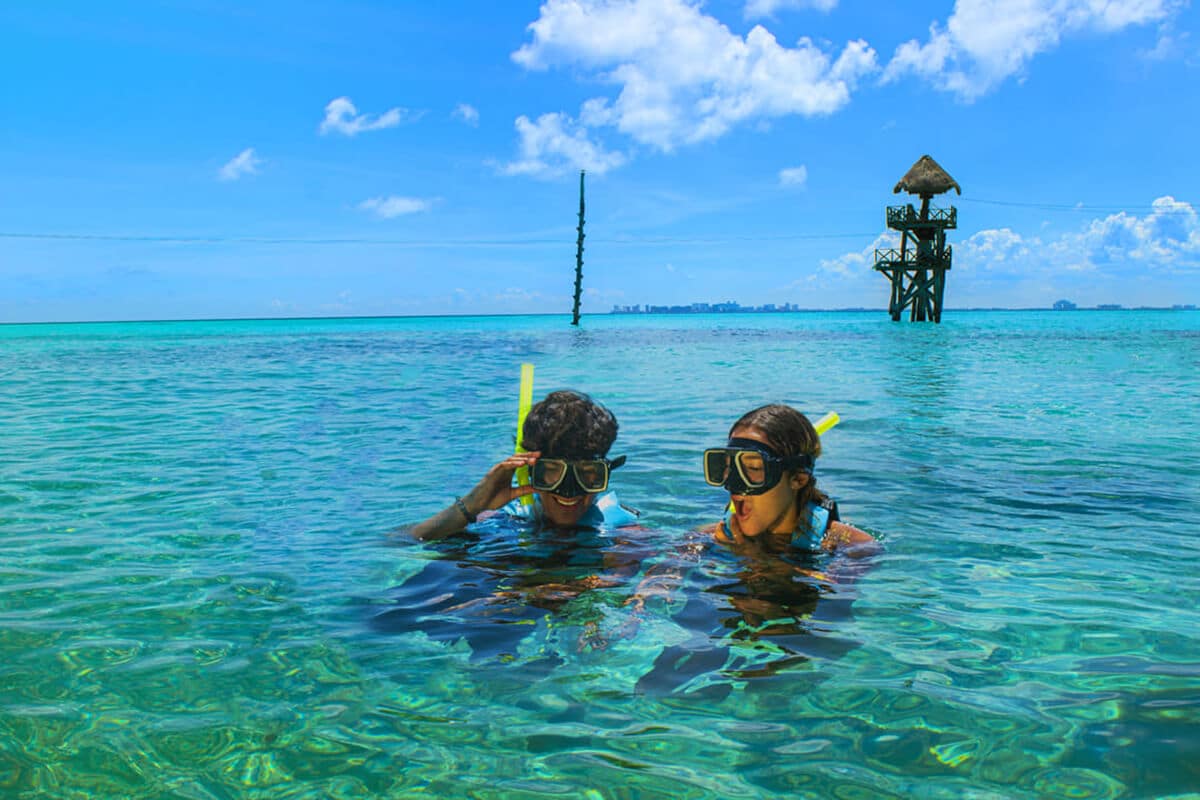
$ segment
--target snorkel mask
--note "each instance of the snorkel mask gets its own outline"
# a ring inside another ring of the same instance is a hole
[[[732,495],[758,495],[769,491],[779,483],[786,471],[798,469],[811,474],[814,459],[809,455],[780,456],[775,450],[756,440],[732,437],[725,448],[710,448],[704,452],[704,471],[706,483],[713,486],[722,486]]]
[[[625,463],[627,457],[622,456],[611,460],[604,458],[581,459],[539,458],[530,469],[530,481],[532,486],[539,491],[549,492],[566,499],[604,492],[608,487],[609,477],[612,471]]]

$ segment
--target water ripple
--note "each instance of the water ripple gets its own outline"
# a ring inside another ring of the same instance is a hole
[[[554,318],[296,321],[0,327],[0,795],[18,797],[223,797],[500,796],[842,797],[1166,796],[1200,790],[1196,645],[1200,634],[1200,580],[1190,566],[1200,552],[1199,320],[1192,314],[1024,314],[957,314],[940,326],[894,325],[872,313],[587,319],[579,331]],[[642,509],[649,529],[619,540],[564,548],[552,566],[481,542],[471,552],[388,545],[385,534],[459,494],[512,446],[517,366],[536,362],[538,392],[577,387],[608,403],[622,422],[616,450],[631,458],[615,478],[624,501]],[[697,454],[753,404],[787,401],[814,415],[837,409],[844,422],[825,438],[817,475],[849,520],[881,535],[887,551],[865,564],[823,561],[824,581],[755,573],[727,553],[681,548],[693,529],[720,516],[723,496],[700,481]],[[608,570],[606,587],[536,605],[514,588],[603,570],[615,556],[634,570]],[[399,630],[372,622],[406,597],[425,610],[469,590],[481,587],[476,603]],[[625,604],[643,561],[672,569],[679,587],[635,617]]]

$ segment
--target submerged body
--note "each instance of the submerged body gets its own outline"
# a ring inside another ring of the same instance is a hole
[[[575,599],[592,590],[616,587],[635,577],[643,559],[650,554],[638,538],[628,535],[637,521],[636,512],[621,505],[614,492],[606,492],[589,505],[579,524],[570,528],[549,524],[539,500],[529,507],[515,501],[467,526],[463,533],[426,544],[430,557],[417,573],[389,591],[388,604],[371,610],[371,628],[385,634],[405,634],[420,631],[432,640],[450,644],[463,640],[470,646],[472,660],[515,659],[539,624],[586,624],[597,610],[571,604]]]

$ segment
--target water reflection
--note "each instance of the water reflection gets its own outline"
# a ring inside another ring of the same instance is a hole
[[[836,660],[860,644],[837,634],[850,619],[854,580],[867,566],[867,561],[796,551],[776,554],[754,546],[744,546],[732,553],[697,535],[678,557],[651,570],[643,584],[644,590],[656,594],[690,569],[679,607],[669,612],[672,619],[689,633],[687,640],[664,648],[637,686],[638,691],[651,695],[678,693],[719,699],[729,694],[735,681],[770,678],[814,660]]]
[[[425,545],[431,560],[391,592],[391,607],[372,616],[370,626],[377,632],[390,634],[422,632],[432,640],[451,644],[466,640],[470,647],[473,660],[517,658],[523,640],[532,633],[539,622],[557,617],[576,625],[597,627],[605,604],[619,604],[626,593],[621,589],[636,575],[643,560],[653,553],[652,546],[638,535],[641,529],[629,528],[608,531],[584,529],[565,531],[523,525],[509,518],[493,517],[475,531]],[[591,592],[596,603],[572,602]]]
[[[715,545],[707,534],[691,533],[685,545],[668,545],[667,535],[636,527],[609,531],[559,531],[518,528],[508,519],[490,529],[421,546],[422,567],[388,593],[387,605],[368,608],[369,626],[376,633],[391,636],[419,634],[447,646],[468,645],[472,662],[513,663],[538,674],[587,653],[615,649],[644,653],[635,691],[646,695],[723,698],[740,682],[772,678],[812,662],[839,659],[860,644],[840,634],[851,618],[855,581],[869,561],[796,551],[780,554],[745,548],[735,553]]]

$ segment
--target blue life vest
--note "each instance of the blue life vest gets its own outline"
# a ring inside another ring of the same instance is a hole
[[[599,529],[610,529],[638,523],[640,512],[620,503],[615,492],[610,490],[599,494],[579,521],[579,527]],[[501,513],[532,522],[540,522],[544,514],[540,497],[534,493],[532,505],[523,505],[518,498],[500,509]]]
[[[812,550],[821,550],[824,537],[831,523],[840,519],[836,502],[831,499],[819,504],[812,502],[807,503],[807,515],[808,523],[806,527],[800,526],[793,532],[791,542],[792,546]],[[732,531],[732,515],[727,515],[725,522],[726,530]]]

